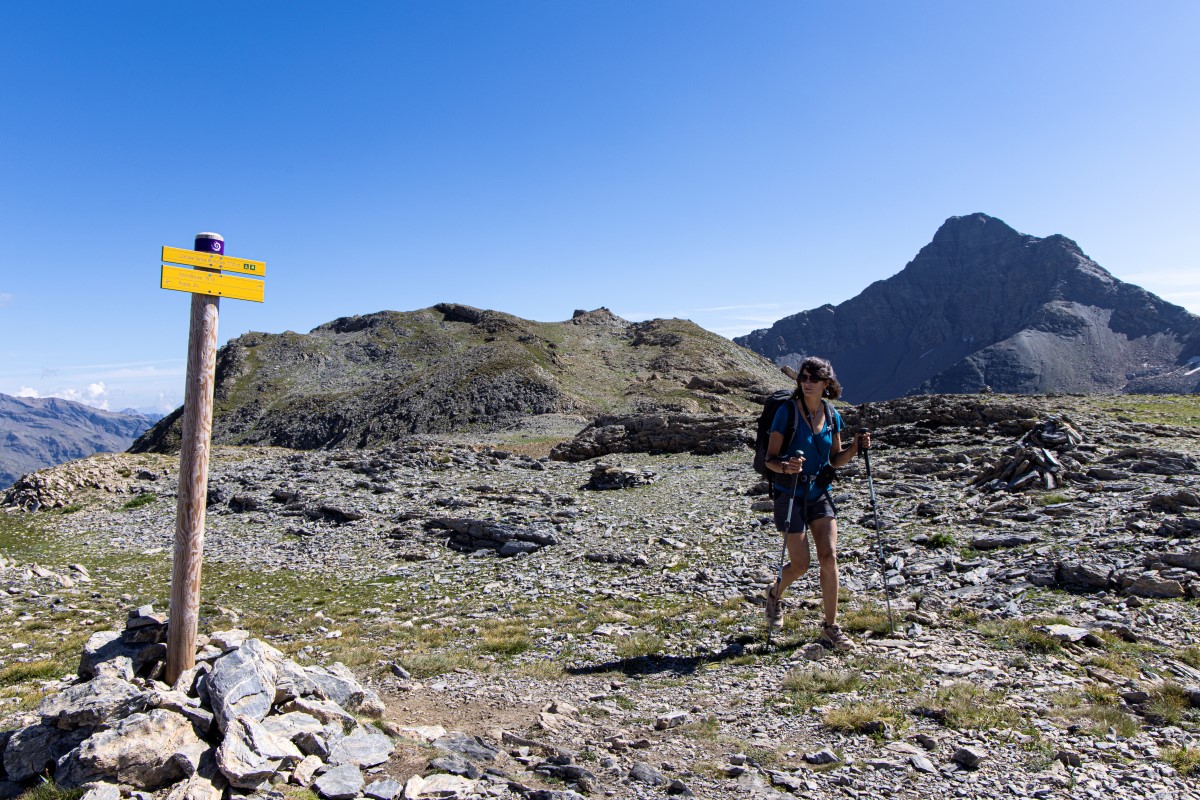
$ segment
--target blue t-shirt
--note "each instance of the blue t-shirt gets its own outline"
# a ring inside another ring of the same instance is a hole
[[[798,403],[793,407],[797,415],[795,433],[791,442],[783,442],[778,458],[786,459],[799,455],[804,457],[803,474],[811,479],[816,476],[825,465],[829,463],[834,434],[841,431],[843,426],[840,414],[831,405],[832,419],[827,418],[821,431],[814,436],[805,417],[802,403]],[[780,404],[769,431],[785,435],[788,411],[787,404]],[[774,484],[776,489],[788,495],[792,495],[792,481],[794,476],[776,475]],[[808,485],[808,500],[817,500],[823,492],[810,481]],[[804,492],[798,492],[796,496],[801,496]]]

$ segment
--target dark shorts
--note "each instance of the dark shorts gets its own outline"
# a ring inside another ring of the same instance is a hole
[[[818,500],[809,500],[806,507],[803,496],[795,498],[791,518],[790,533],[796,533],[804,531],[809,523],[823,517],[836,518],[835,509],[826,492]],[[781,492],[774,498],[774,519],[777,530],[784,532],[787,521],[790,497]],[[807,510],[807,519],[804,518]]]

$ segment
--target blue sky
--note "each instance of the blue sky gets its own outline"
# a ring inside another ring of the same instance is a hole
[[[606,306],[630,320],[679,315],[730,337],[826,302],[837,303],[903,268],[948,216],[983,211],[1035,236],[1063,233],[1112,273],[1200,313],[1200,102],[1200,3],[988,2],[467,2],[11,3],[0,5],[0,239],[0,393],[69,397],[108,407],[172,408],[181,402],[189,297],[158,288],[160,245],[188,247],[197,231],[222,232],[230,254],[268,262],[266,303],[223,302],[221,341],[249,331],[306,331],[338,316],[456,301],[540,320],[566,320],[574,309]]]

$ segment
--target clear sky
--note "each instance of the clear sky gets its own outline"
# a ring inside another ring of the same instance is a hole
[[[68,397],[107,407],[171,408],[181,403],[189,297],[159,289],[159,246],[190,247],[196,231],[220,231],[231,254],[268,262],[266,304],[225,300],[221,308],[221,341],[249,331],[304,331],[340,316],[460,302],[548,322],[603,305],[629,319],[681,316],[731,337],[801,310],[845,300],[904,267],[947,217],[982,211],[1036,237],[1064,233],[1113,274],[1200,313],[1200,2],[1176,2],[888,2],[522,1],[101,3],[79,2],[0,3],[0,393]]]

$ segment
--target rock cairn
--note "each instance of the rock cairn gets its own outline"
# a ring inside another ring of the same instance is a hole
[[[1011,492],[1017,492],[1031,488],[1055,489],[1062,483],[1066,470],[1059,454],[1072,450],[1083,442],[1083,437],[1068,420],[1053,417],[1038,424],[1024,435],[1018,443],[1005,451],[998,462],[974,480],[974,484],[982,486],[987,491],[1005,490]]]
[[[463,552],[474,552],[482,550],[493,550],[502,556],[512,556],[532,553],[543,547],[557,543],[555,537],[548,532],[501,523],[472,519],[461,519],[440,517],[429,521],[427,527],[451,531],[446,543],[449,548]]]
[[[642,486],[648,486],[657,481],[658,477],[654,472],[604,464],[597,464],[593,469],[586,485],[587,489],[600,491],[636,488]]]
[[[202,636],[195,667],[184,672],[171,686],[162,682],[167,624],[147,605],[130,613],[124,632],[95,632],[86,644],[78,671],[79,681],[59,693],[45,697],[37,709],[38,721],[9,733],[3,743],[3,764],[8,782],[25,785],[50,775],[61,788],[87,788],[90,800],[117,800],[121,792],[159,792],[170,800],[214,800],[262,790],[273,784],[289,782],[309,788],[328,800],[346,800],[363,794],[388,800],[400,793],[398,785],[385,796],[366,784],[361,770],[387,762],[395,748],[392,740],[373,725],[360,723],[356,715],[379,717],[385,710],[377,694],[362,685],[344,665],[302,667],[243,629]]]

